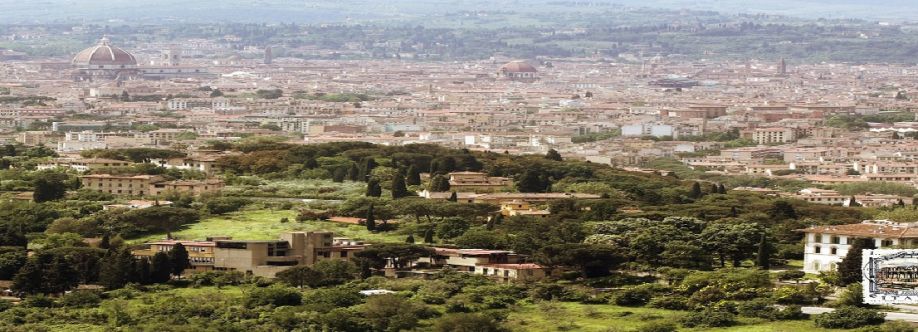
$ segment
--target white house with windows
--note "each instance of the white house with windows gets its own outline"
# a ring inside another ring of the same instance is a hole
[[[913,246],[918,244],[918,223],[899,223],[886,220],[871,220],[856,224],[821,226],[814,226],[799,231],[805,232],[805,243],[804,271],[808,273],[816,273],[834,270],[846,255],[850,246],[854,243],[854,239],[865,238],[873,240],[876,248],[887,248],[895,246]]]

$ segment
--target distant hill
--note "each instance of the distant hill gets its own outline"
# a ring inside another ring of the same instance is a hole
[[[855,18],[898,21],[911,20],[918,16],[918,0],[887,0],[883,1],[861,0],[609,0],[584,1],[580,0],[389,0],[200,0],[32,0],[26,1],[0,1],[0,22],[11,23],[93,22],[104,23],[137,22],[154,23],[166,21],[199,22],[227,21],[236,22],[277,22],[322,23],[375,20],[417,20],[421,23],[425,17],[463,11],[511,11],[531,14],[538,13],[550,14],[560,11],[581,11],[587,14],[597,7],[612,6],[645,7],[677,9],[708,10],[735,13],[765,13],[810,18]]]

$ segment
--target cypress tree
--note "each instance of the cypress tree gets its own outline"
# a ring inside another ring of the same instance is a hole
[[[351,181],[356,181],[360,180],[360,170],[356,163],[351,163],[347,170],[347,179]]]
[[[184,246],[180,243],[176,243],[173,247],[169,252],[169,257],[171,262],[172,268],[172,272],[175,276],[180,277],[185,269],[190,267],[189,255],[187,251]]]
[[[366,157],[363,163],[363,167],[360,168],[359,176],[359,180],[363,181],[367,181],[372,173],[372,170],[376,168],[378,165],[372,157]]]
[[[726,194],[727,192],[725,187],[724,184],[719,184],[718,187],[718,193],[721,194]]]
[[[852,195],[849,200],[849,207],[860,207],[861,205],[861,204],[857,202],[855,197],[856,196]]]
[[[434,192],[445,192],[450,190],[450,186],[449,181],[445,176],[439,175],[435,175],[431,180],[429,191]]]
[[[164,252],[158,252],[153,256],[151,264],[151,269],[149,281],[152,283],[163,283],[167,282],[171,279],[172,269],[173,271],[171,261],[168,255]]]
[[[448,201],[453,202],[458,202],[458,196],[457,192],[453,191],[448,199]]]
[[[100,241],[99,245],[97,246],[101,249],[109,249],[110,247],[110,237],[108,234],[104,234]]]
[[[691,188],[690,195],[689,193],[690,198],[695,199],[701,198],[703,194],[701,190],[700,183],[696,182],[694,182]]]
[[[406,186],[405,179],[401,174],[397,174],[393,180],[392,185],[391,192],[393,199],[397,199],[405,197],[411,195],[408,191]]]
[[[434,243],[434,229],[431,227],[426,230],[424,234],[424,242],[429,244],[430,243]]]
[[[407,238],[406,239],[406,243],[413,244],[415,243],[415,238],[414,240],[413,234],[409,234]]]
[[[367,186],[366,195],[368,197],[380,197],[382,194],[382,190],[379,181],[376,179],[371,179],[367,182]]]
[[[862,282],[862,251],[866,249],[875,249],[873,239],[855,239],[854,242],[849,249],[844,259],[838,264],[837,269],[841,283],[845,285]]]
[[[420,173],[417,168],[413,165],[411,165],[407,170],[407,172],[405,182],[407,185],[416,186],[421,184]]]
[[[374,208],[372,204],[370,204],[368,208],[365,220],[365,223],[367,230],[372,231],[370,232],[375,231],[376,228],[374,212]]]
[[[770,259],[771,251],[770,244],[765,233],[762,233],[760,241],[758,245],[757,261],[757,265],[760,269],[767,270],[770,268]]]
[[[139,259],[135,260],[134,265],[133,281],[137,283],[145,285],[151,283],[150,276],[151,278],[151,267],[149,259],[144,257]]]
[[[710,186],[710,194],[714,194],[718,193],[718,186],[716,184],[712,183]]]
[[[343,182],[347,177],[347,170],[343,167],[338,167],[334,169],[332,176],[333,183],[334,182],[340,183]]]
[[[734,206],[732,206],[731,209],[731,214],[730,212],[731,217],[735,217],[734,218],[738,216],[738,212],[736,207]]]

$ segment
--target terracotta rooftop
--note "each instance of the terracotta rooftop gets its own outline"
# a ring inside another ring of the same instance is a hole
[[[827,226],[815,226],[800,230],[799,231],[807,233],[815,233],[864,237],[902,238],[918,238],[918,224],[897,223],[886,221],[866,221],[859,224],[854,224]]]

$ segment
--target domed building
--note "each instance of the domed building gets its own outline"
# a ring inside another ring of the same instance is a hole
[[[73,79],[81,81],[87,80],[90,81],[98,79],[107,80],[119,80],[132,79],[138,77],[137,61],[134,55],[122,49],[112,45],[108,38],[103,37],[97,45],[86,49],[76,54],[72,60],[71,63],[74,68]]]
[[[534,66],[522,60],[518,60],[516,61],[512,61],[500,67],[497,74],[499,79],[507,80],[530,83],[539,79],[538,72]]]

